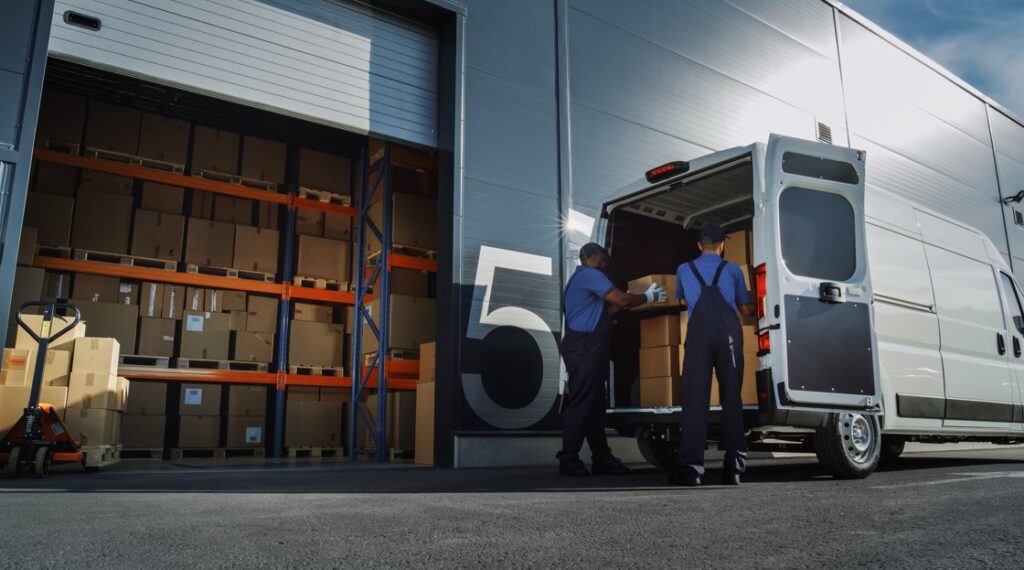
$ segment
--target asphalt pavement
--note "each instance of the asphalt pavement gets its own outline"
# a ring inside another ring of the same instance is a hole
[[[1020,546],[1024,533],[1024,449],[1014,449],[908,455],[896,469],[882,469],[863,481],[838,481],[825,476],[811,459],[754,461],[742,487],[671,488],[664,473],[640,466],[633,475],[576,479],[558,478],[553,468],[446,470],[399,465],[381,467],[324,462],[256,462],[234,466],[202,461],[179,465],[128,462],[90,475],[75,468],[62,468],[44,480],[0,478],[0,568],[207,568],[355,567],[372,568],[506,567],[511,568],[747,568],[945,568],[1022,567]]]

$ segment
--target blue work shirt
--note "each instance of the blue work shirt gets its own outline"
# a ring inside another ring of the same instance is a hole
[[[750,303],[749,296],[741,269],[735,263],[727,262],[718,283],[718,287],[729,306],[736,311],[738,306]],[[700,283],[687,263],[682,263],[677,270],[677,277],[676,298],[685,298],[688,310],[692,310],[696,305],[701,293]],[[707,285],[711,286],[714,275],[722,260],[719,255],[712,253],[705,253],[693,262]]]
[[[581,333],[591,333],[596,328],[605,308],[605,296],[615,288],[607,276],[600,270],[584,266],[579,266],[567,285],[564,296],[564,309],[566,325],[569,329]]]

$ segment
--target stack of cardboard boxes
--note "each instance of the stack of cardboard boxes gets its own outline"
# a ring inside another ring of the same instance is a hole
[[[228,415],[226,429],[225,446],[232,449],[251,448],[263,448],[264,442],[267,388],[263,386],[230,386],[228,392]]]
[[[125,449],[144,450],[156,450],[165,448],[166,414],[168,385],[163,382],[135,381],[131,383],[131,388],[122,422],[122,444]]]
[[[178,448],[185,449],[211,449],[219,447],[220,439],[221,415],[221,396],[222,386],[217,384],[186,383],[181,385],[181,392],[179,402],[179,421]]]
[[[76,339],[67,397],[67,407],[63,422],[70,435],[84,446],[120,444],[122,425],[122,414],[126,408],[129,383],[125,378],[116,376],[119,356],[119,344],[115,339],[86,337]]]
[[[420,360],[419,379],[416,391],[415,431],[415,463],[429,465],[434,464],[434,419],[436,388],[436,342],[423,343],[420,348]]]
[[[284,442],[285,446],[291,448],[314,447],[326,447],[339,448],[344,445],[346,420],[349,410],[350,392],[346,389],[334,388],[296,387],[287,388]]]
[[[336,322],[339,318],[334,315],[340,311],[336,311],[331,306],[302,303],[295,303],[293,319],[290,324],[289,351],[289,362],[291,366],[333,368],[344,371],[345,324]]]

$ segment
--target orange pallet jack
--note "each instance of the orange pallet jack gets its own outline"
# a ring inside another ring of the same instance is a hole
[[[60,417],[51,404],[39,402],[47,350],[51,343],[74,328],[81,320],[79,311],[75,306],[67,303],[28,302],[21,306],[16,317],[18,324],[38,343],[38,347],[29,400],[21,418],[0,442],[0,465],[6,465],[7,472],[11,477],[30,472],[40,478],[47,474],[51,464],[80,462],[84,465],[85,457],[77,442],[71,438]],[[40,333],[36,334],[23,320],[22,314],[30,307],[42,307],[44,311]],[[74,312],[74,321],[54,334],[50,335],[55,313],[59,308]]]

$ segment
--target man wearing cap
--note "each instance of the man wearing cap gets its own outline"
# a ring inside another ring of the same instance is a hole
[[[677,296],[687,309],[687,333],[685,338],[681,393],[682,418],[681,422],[680,469],[669,478],[670,483],[687,486],[700,486],[704,470],[704,454],[707,438],[712,369],[717,376],[722,409],[720,444],[726,449],[722,477],[722,484],[738,485],[746,466],[747,448],[740,393],[743,375],[743,335],[737,311],[747,316],[754,313],[742,273],[738,266],[723,259],[726,238],[724,230],[714,223],[702,226],[698,245],[703,253],[699,258],[680,265],[677,270]]]
[[[610,317],[623,308],[635,307],[658,300],[665,301],[665,291],[654,283],[642,294],[630,294],[617,289],[606,275],[611,258],[605,249],[594,243],[588,243],[580,249],[580,265],[569,280],[564,291],[563,304],[565,327],[561,350],[568,374],[568,386],[562,404],[563,438],[562,450],[558,454],[560,475],[585,476],[590,474],[578,456],[585,438],[589,446],[593,461],[592,474],[627,474],[630,470],[613,456],[607,442],[604,423],[606,406],[605,387],[609,376],[611,327]]]

